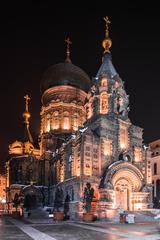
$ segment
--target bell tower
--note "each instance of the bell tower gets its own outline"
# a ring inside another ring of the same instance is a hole
[[[129,104],[129,97],[126,93],[124,87],[124,83],[119,76],[112,63],[112,56],[110,50],[112,45],[112,41],[109,37],[109,26],[111,22],[108,17],[104,18],[106,28],[105,33],[105,37],[102,43],[104,50],[102,59],[102,63],[99,69],[95,78],[93,78],[91,90],[89,92],[86,101],[87,119],[94,119],[95,115],[110,117],[117,119],[119,118],[123,120],[128,120]]]

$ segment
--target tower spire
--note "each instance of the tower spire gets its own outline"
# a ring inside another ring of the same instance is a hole
[[[70,46],[72,43],[69,38],[69,37],[65,39],[66,47],[67,47],[66,54],[66,58],[65,62],[70,63],[71,63],[70,54]]]
[[[29,130],[29,119],[31,115],[30,114],[28,106],[29,104],[30,97],[27,95],[24,96],[25,102],[25,110],[23,114],[24,121],[25,127],[25,133],[24,140],[25,142],[28,141],[32,143],[33,143],[33,140]]]
[[[25,102],[25,112],[23,113],[24,123],[27,123],[25,124],[29,126],[29,122],[30,114],[28,108],[28,104],[30,99],[31,98],[27,95],[24,96]]]
[[[105,38],[102,43],[102,45],[104,49],[104,53],[109,52],[111,51],[109,50],[112,44],[112,42],[110,38],[109,37],[109,26],[111,23],[111,22],[108,17],[109,16],[107,16],[103,18],[105,22],[106,27],[105,34]]]

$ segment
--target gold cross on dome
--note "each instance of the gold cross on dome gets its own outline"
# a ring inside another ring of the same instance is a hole
[[[109,25],[111,22],[108,17],[109,16],[107,16],[103,18],[106,24],[106,30],[108,30],[109,26]]]
[[[31,98],[27,95],[24,96],[26,107],[26,111],[28,111],[28,103],[30,99]]]
[[[71,63],[70,54],[70,46],[72,43],[69,38],[69,37],[65,39],[65,41],[67,44],[67,51],[66,52],[67,56],[65,61],[69,63]]]
[[[69,50],[69,48],[72,43],[69,38],[69,37],[65,39],[65,41],[67,44],[67,50]]]

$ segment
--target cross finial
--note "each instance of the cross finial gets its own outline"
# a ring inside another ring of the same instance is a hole
[[[70,40],[69,36],[68,38],[65,39],[65,40],[67,47],[67,52],[66,50],[67,55],[66,62],[67,62],[71,63],[70,56],[70,46],[72,43]]]
[[[69,37],[65,39],[65,41],[67,44],[67,49],[69,49],[69,46],[73,43],[69,40],[71,39]]]
[[[104,53],[109,52],[111,52],[109,50],[112,44],[112,42],[110,38],[109,37],[109,29],[108,31],[109,27],[109,26],[111,22],[108,17],[109,16],[107,16],[102,19],[105,21],[106,25],[105,35],[105,39],[103,40],[102,45],[105,50]]]
[[[108,28],[109,30],[109,24],[111,24],[111,22],[108,17],[109,16],[107,16],[102,19],[105,21],[106,25],[106,38],[108,38],[109,33]]]
[[[111,22],[108,17],[109,16],[107,16],[103,18],[106,23],[106,29],[108,30],[109,25]]]
[[[25,104],[26,110],[28,113],[28,103],[30,99],[31,98],[27,95],[24,96],[25,102],[26,106]]]

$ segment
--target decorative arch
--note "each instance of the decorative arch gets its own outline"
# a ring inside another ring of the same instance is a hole
[[[40,189],[33,185],[29,185],[29,186],[24,187],[22,191],[22,193],[24,196],[24,204],[28,209],[32,209],[42,206],[42,202],[43,198],[42,191],[41,193]]]
[[[143,182],[143,178],[144,178],[140,170],[135,166],[128,162],[119,161],[114,163],[113,162],[110,166],[109,165],[105,171],[101,181],[100,186],[101,187],[105,188],[106,187],[108,182],[111,182],[113,187],[114,189],[114,187],[119,180],[123,178],[124,179],[125,179],[129,182],[132,189],[132,191],[138,191],[141,189]]]
[[[123,176],[123,177],[118,178],[116,182],[115,180],[114,189],[116,191],[124,191],[126,189],[130,191],[132,191],[133,187],[133,183],[130,178],[126,177]]]
[[[114,188],[118,182],[122,180],[128,182],[128,184],[127,188],[133,192],[136,192],[140,190],[142,186],[142,183],[140,179],[135,172],[133,172],[130,168],[129,170],[123,169],[120,170],[113,175],[112,182]]]

